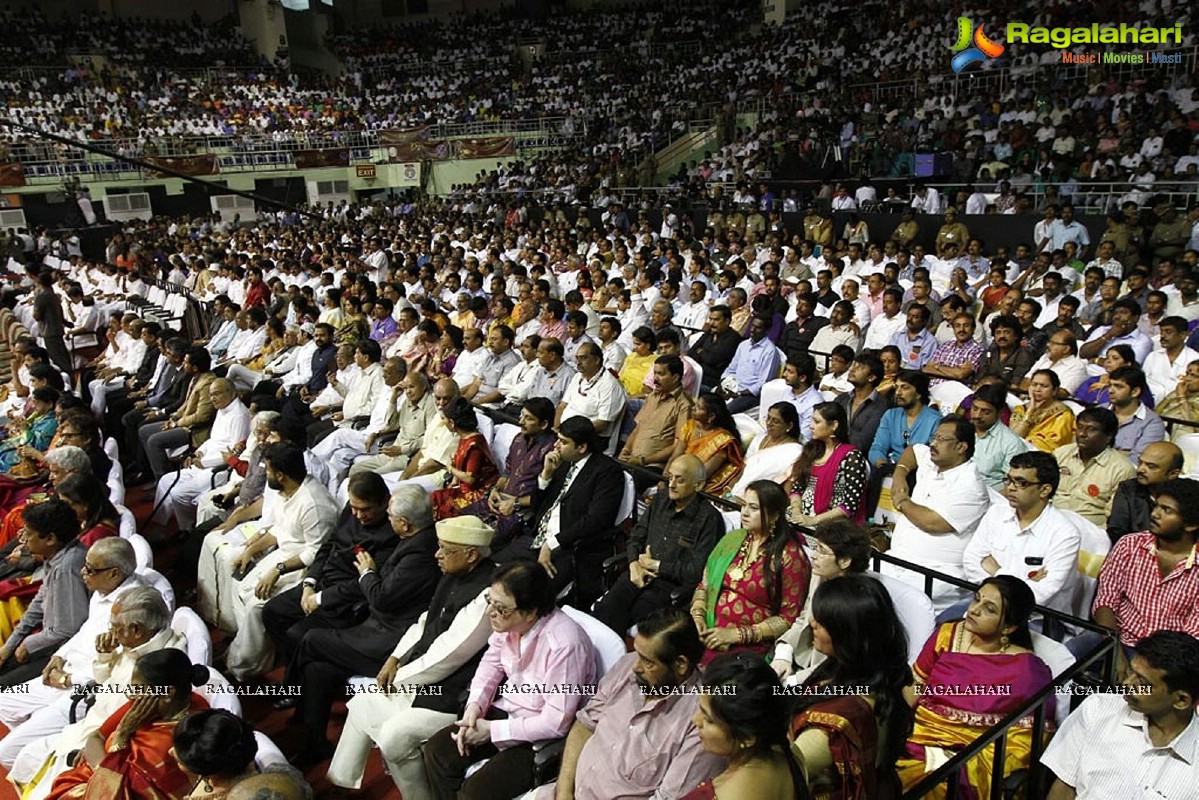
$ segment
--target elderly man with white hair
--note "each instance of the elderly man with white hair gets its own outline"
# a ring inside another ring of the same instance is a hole
[[[21,750],[9,774],[10,779],[25,787],[24,797],[40,799],[47,796],[56,777],[70,767],[66,756],[83,748],[89,737],[100,730],[102,724],[128,701],[122,689],[130,685],[135,664],[144,655],[168,648],[186,650],[186,639],[170,627],[171,613],[164,599],[154,587],[140,586],[127,589],[113,605],[108,630],[96,639],[93,675],[101,689],[96,692],[94,703],[83,717],[65,727],[57,736],[50,736],[31,743]]]
[[[196,502],[200,495],[213,487],[215,481],[223,482],[228,476],[224,473],[214,474],[212,468],[224,464],[227,457],[240,451],[249,435],[250,417],[248,410],[238,397],[232,382],[226,379],[214,380],[209,390],[212,403],[216,411],[209,437],[183,464],[180,470],[163,475],[158,481],[155,500],[155,512],[151,520],[158,525],[166,525],[173,516],[178,523],[179,530],[189,530],[195,526]]]
[[[239,363],[230,366],[226,376],[239,391],[251,391],[261,380],[273,380],[294,370],[297,364],[297,356],[300,349],[299,342],[300,328],[295,325],[287,325],[284,332],[284,347],[267,357],[260,370],[256,370],[247,365]]]
[[[58,649],[41,675],[22,684],[15,691],[0,693],[0,719],[10,730],[0,742],[0,765],[11,768],[20,750],[30,743],[61,731],[69,722],[69,713],[73,700],[71,690],[73,686],[82,686],[95,678],[93,669],[98,653],[96,646],[98,638],[109,631],[112,608],[117,600],[130,590],[147,585],[136,572],[136,558],[132,545],[126,540],[115,536],[97,541],[88,551],[83,570],[84,584],[91,592],[88,617],[78,632]]]
[[[491,636],[486,595],[495,566],[490,557],[494,529],[475,516],[466,515],[437,522],[438,563],[443,573],[428,609],[405,632],[375,677],[379,691],[357,693],[349,702],[347,719],[327,774],[334,787],[359,789],[372,745],[379,745],[387,771],[408,800],[426,800],[431,797],[420,749],[429,738],[458,717],[460,696],[468,689],[478,657]],[[422,693],[411,692],[413,686],[426,687]]]

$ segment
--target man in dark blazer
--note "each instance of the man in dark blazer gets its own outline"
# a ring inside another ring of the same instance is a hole
[[[575,580],[576,606],[586,608],[602,593],[602,564],[613,552],[618,513],[625,489],[624,472],[615,460],[603,454],[604,447],[589,418],[573,417],[560,423],[557,444],[546,456],[538,483],[542,491],[540,505],[525,531],[495,556],[494,560],[502,566],[517,560],[536,560],[547,570],[557,591]]]
[[[387,510],[391,525],[399,541],[380,567],[364,547],[355,554],[354,566],[358,574],[358,584],[370,612],[364,622],[339,628],[316,628],[305,633],[288,664],[285,683],[300,688],[295,719],[305,727],[309,737],[305,746],[290,759],[297,766],[308,767],[330,757],[334,751],[325,734],[333,703],[343,694],[347,679],[355,675],[376,675],[410,626],[428,609],[441,575],[435,554],[439,546],[434,527],[432,507],[427,491],[417,486],[400,486],[393,493]]]
[[[167,360],[167,365],[144,397],[134,398],[131,409],[126,409],[116,425],[110,425],[118,411],[110,405],[104,428],[125,444],[120,450],[126,470],[139,463],[141,450],[137,433],[143,424],[166,418],[181,406],[185,398],[190,379],[183,367],[183,361],[189,346],[185,339],[177,337],[166,340],[163,351]]]

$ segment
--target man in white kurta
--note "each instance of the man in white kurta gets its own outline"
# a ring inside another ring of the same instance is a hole
[[[230,676],[243,680],[262,674],[272,666],[274,651],[262,621],[262,606],[274,595],[298,584],[323,543],[335,527],[339,512],[335,501],[322,482],[309,474],[302,450],[292,445],[280,444],[270,446],[265,455],[268,485],[280,493],[276,519],[270,530],[250,543],[239,558],[238,568],[249,567],[255,557],[262,556],[243,578],[232,585],[233,615],[237,625],[237,633],[227,652],[227,665]]]
[[[963,554],[990,503],[989,493],[972,460],[975,442],[973,425],[959,416],[951,415],[942,419],[929,445],[918,444],[905,449],[895,470],[891,492],[892,503],[898,517],[888,554],[964,580]],[[967,597],[961,589],[941,582],[934,582],[932,600],[938,612]],[[884,562],[881,572],[921,588],[924,584],[924,575]],[[907,476],[914,471],[917,478],[915,488],[908,492]]]
[[[625,391],[619,380],[603,367],[603,355],[601,349],[593,343],[585,343],[579,350],[577,355],[579,370],[569,383],[558,409],[558,423],[575,416],[582,416],[591,420],[598,434],[609,444],[604,451],[610,455],[615,449],[616,441],[627,398]]]
[[[341,425],[312,448],[312,452],[329,466],[328,486],[331,493],[336,492],[337,487],[356,458],[375,450],[375,442],[382,433],[395,428],[399,412],[397,406],[405,390],[401,379],[403,375],[403,360],[398,358],[390,358],[382,368],[383,380],[386,388],[379,393],[370,412],[370,418],[365,428],[357,429],[350,425]],[[426,387],[428,382],[423,375],[413,374],[413,380],[424,379]],[[359,380],[364,376],[366,372],[360,373]]]
[[[132,588],[147,585],[136,572],[136,558],[129,541],[116,537],[110,537],[99,541],[89,549],[85,562],[84,581],[91,594],[88,617],[77,633],[57,650],[43,674],[27,681],[14,691],[0,692],[0,719],[10,730],[0,742],[0,765],[11,768],[20,750],[31,742],[59,732],[69,723],[69,712],[72,704],[71,687],[94,679],[93,666],[97,656],[96,639],[109,630],[111,610],[116,600]]]
[[[211,469],[225,463],[225,454],[247,439],[250,429],[250,413],[237,396],[232,382],[226,379],[218,379],[210,386],[210,396],[216,412],[209,437],[184,464],[179,471],[165,474],[160,478],[156,489],[154,522],[165,526],[173,516],[177,521],[180,532],[195,528],[197,499],[202,494],[227,480],[227,474],[223,472],[214,475]]]
[[[57,735],[34,741],[21,750],[9,775],[11,780],[24,784],[33,783],[39,772],[43,773],[26,798],[39,800],[47,796],[56,776],[69,768],[65,756],[83,748],[88,738],[99,730],[102,724],[128,700],[121,689],[130,684],[135,664],[142,656],[168,648],[186,650],[186,638],[170,628],[171,613],[161,595],[152,587],[136,587],[125,592],[112,610],[109,630],[96,644],[97,654],[93,664],[94,679],[105,689],[96,693],[95,703],[82,719],[67,726]]]

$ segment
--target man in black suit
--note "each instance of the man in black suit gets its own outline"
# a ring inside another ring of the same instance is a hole
[[[346,680],[355,675],[376,675],[408,629],[429,606],[441,575],[435,554],[439,546],[434,527],[432,507],[427,491],[417,486],[400,486],[394,491],[387,509],[391,525],[399,541],[380,567],[363,547],[355,555],[354,567],[358,574],[358,584],[370,614],[359,624],[330,628],[315,628],[304,634],[287,667],[286,683],[301,687],[295,717],[306,729],[310,739],[290,761],[305,768],[330,757],[334,751],[325,734],[333,703],[344,691]]]
[[[186,396],[189,378],[182,366],[189,344],[184,338],[175,337],[166,341],[163,350],[168,363],[152,386],[145,387],[150,391],[143,397],[133,397],[132,407],[120,416],[118,425],[108,425],[114,420],[111,414],[106,420],[106,429],[116,437],[123,433],[124,447],[120,450],[126,467],[131,466],[141,449],[137,435],[141,425],[166,418],[181,406]]]
[[[538,482],[542,492],[540,506],[526,530],[493,558],[501,566],[519,560],[537,560],[552,577],[556,592],[574,579],[577,607],[587,608],[602,592],[602,562],[613,554],[616,525],[625,486],[624,472],[615,460],[603,454],[603,447],[590,420],[583,417],[572,417],[560,423],[557,444],[546,456]]]

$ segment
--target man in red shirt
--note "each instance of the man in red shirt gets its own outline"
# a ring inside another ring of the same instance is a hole
[[[1120,537],[1109,553],[1100,574],[1093,609],[1094,622],[1117,633],[1121,646],[1116,653],[1117,677],[1122,681],[1129,669],[1129,652],[1140,640],[1159,630],[1177,630],[1199,637],[1199,566],[1196,562],[1196,541],[1199,536],[1199,482],[1186,479],[1173,479],[1162,484],[1151,512],[1149,530]],[[1084,654],[1096,644],[1098,634],[1085,634],[1067,644],[1076,656]]]

